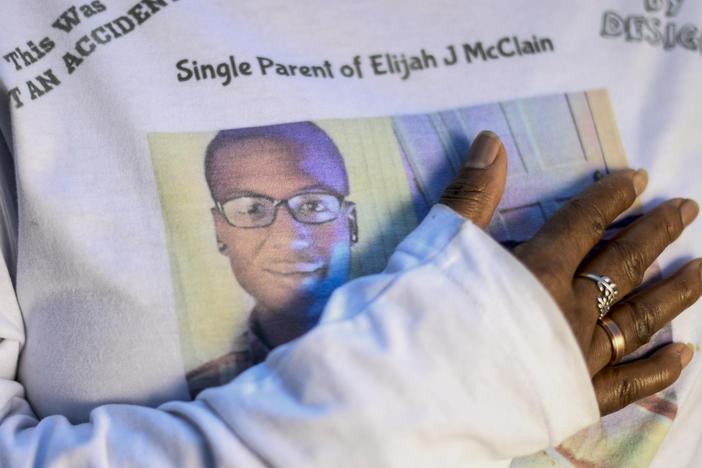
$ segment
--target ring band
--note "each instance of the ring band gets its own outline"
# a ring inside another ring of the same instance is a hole
[[[598,320],[605,317],[616,300],[618,296],[618,292],[616,284],[607,276],[599,276],[588,273],[581,273],[576,276],[586,278],[596,282],[599,290],[603,295],[597,298],[597,305],[599,312]]]
[[[602,327],[609,337],[612,347],[612,356],[609,364],[613,365],[619,362],[625,354],[626,346],[624,335],[616,323],[610,317],[604,317],[598,320],[598,324]]]

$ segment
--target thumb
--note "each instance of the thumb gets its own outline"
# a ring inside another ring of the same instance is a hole
[[[507,169],[507,160],[505,148],[497,135],[489,131],[483,131],[474,140],[464,165],[460,168],[452,181],[443,192],[439,202],[448,206],[461,215],[469,219],[482,228],[487,226],[502,196],[505,185]]]

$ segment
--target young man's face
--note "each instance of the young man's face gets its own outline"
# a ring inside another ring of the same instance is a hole
[[[320,196],[334,202],[327,194],[340,198],[348,195],[348,183],[342,159],[328,148],[306,148],[298,143],[260,138],[250,138],[221,147],[214,153],[211,164],[211,182],[213,195],[216,201],[225,205],[230,221],[246,223],[248,219],[256,223],[262,219],[258,214],[275,212],[275,217],[259,223],[269,226],[233,227],[219,210],[213,210],[216,232],[222,253],[228,257],[237,282],[257,300],[257,308],[269,313],[293,314],[305,322],[316,322],[320,309],[312,306],[326,300],[333,289],[344,283],[349,272],[351,236],[356,224],[354,206],[345,201],[334,219],[316,224],[308,223],[326,218],[314,219],[325,208],[316,201]],[[258,199],[259,195],[274,200],[288,200],[293,197],[289,204],[284,202],[271,209],[270,200]],[[295,197],[302,194],[316,194],[311,196]]]

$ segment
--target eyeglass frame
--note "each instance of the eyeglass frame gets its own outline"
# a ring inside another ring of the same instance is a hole
[[[318,191],[305,191],[296,193],[284,199],[276,199],[272,197],[258,193],[252,193],[236,196],[223,201],[214,200],[215,208],[224,219],[229,226],[239,229],[258,229],[268,227],[275,223],[280,205],[284,204],[291,217],[297,222],[308,225],[320,225],[337,220],[343,211],[355,208],[355,203],[345,199],[345,196],[334,192],[320,190]],[[273,202],[273,206],[274,210],[272,219],[270,223],[262,226],[239,226],[232,224],[224,211],[224,204],[232,200],[246,197],[257,197],[266,199]],[[289,200],[298,196],[307,194],[323,194],[333,196],[339,203],[339,211],[334,218],[320,222],[311,222],[301,221],[296,218],[288,203]],[[353,235],[357,237],[357,233]]]

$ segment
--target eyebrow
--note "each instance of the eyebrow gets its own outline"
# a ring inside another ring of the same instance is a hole
[[[321,184],[312,185],[303,187],[284,198],[287,199],[302,194],[307,193],[322,192],[331,194],[341,198],[345,198],[345,195],[326,185]],[[219,204],[236,198],[245,197],[261,197],[275,200],[276,198],[267,194],[245,190],[233,190],[227,197],[222,200],[218,200]]]

